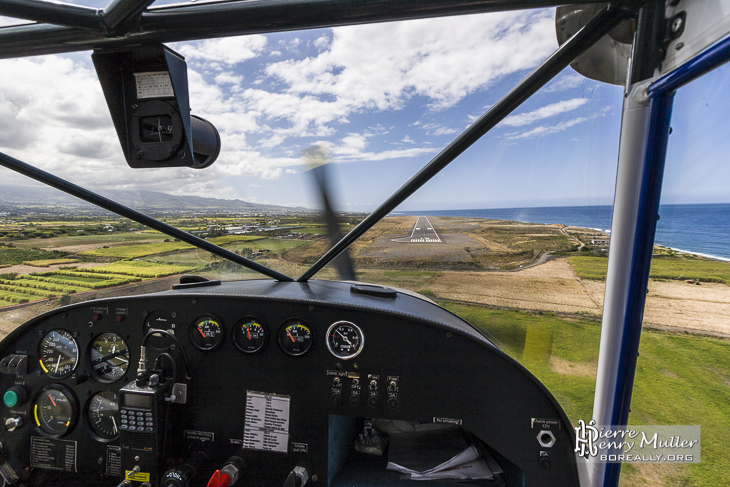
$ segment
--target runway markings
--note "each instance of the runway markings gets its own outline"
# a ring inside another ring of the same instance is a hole
[[[396,242],[407,243],[443,243],[440,237],[426,216],[419,216],[416,221],[410,236],[402,238],[394,239],[392,240]]]

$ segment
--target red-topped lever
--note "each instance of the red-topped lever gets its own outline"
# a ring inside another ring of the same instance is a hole
[[[208,482],[207,487],[228,487],[234,485],[237,481],[241,472],[243,471],[246,465],[244,460],[237,456],[233,456],[228,459],[225,466],[219,470],[216,470]]]

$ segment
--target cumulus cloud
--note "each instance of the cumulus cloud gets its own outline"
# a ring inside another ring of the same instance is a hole
[[[552,16],[548,11],[529,11],[467,16],[334,28],[328,48],[317,55],[298,60],[292,59],[270,64],[266,69],[266,75],[285,85],[286,105],[291,115],[279,111],[277,116],[286,117],[301,131],[318,132],[311,127],[346,120],[350,114],[368,110],[400,110],[413,96],[422,96],[430,100],[429,108],[438,110],[450,107],[471,93],[488,88],[505,76],[534,66],[545,58],[556,46]],[[327,108],[328,116],[323,116],[317,108]]]
[[[326,149],[329,155],[331,162],[340,163],[358,161],[380,161],[384,160],[416,157],[431,154],[438,150],[430,147],[424,148],[416,147],[404,149],[398,149],[378,151],[367,150],[369,144],[368,139],[377,135],[370,132],[360,134],[351,133],[342,138],[338,143],[324,142],[319,142],[320,145]]]
[[[241,36],[192,42],[175,46],[178,52],[186,57],[187,61],[211,61],[228,65],[236,64],[255,57],[263,51],[267,43],[267,38],[262,35],[250,35],[248,36]]]
[[[523,113],[509,116],[504,119],[499,125],[503,125],[517,127],[531,124],[537,121],[558,115],[570,111],[574,110],[586,104],[589,100],[585,98],[573,98],[575,99],[566,100],[548,105],[527,113]]]
[[[187,58],[192,112],[211,121],[220,131],[223,147],[217,163],[202,172],[186,168],[128,171],[93,66],[59,55],[0,62],[0,150],[34,158],[29,161],[80,184],[99,184],[99,175],[120,167],[113,180],[105,181],[109,186],[159,190],[182,194],[207,188],[223,195],[228,194],[219,181],[231,176],[274,178],[298,172],[301,148],[325,138],[335,162],[370,161],[424,156],[438,149],[423,147],[394,127],[372,126],[363,130],[360,117],[371,113],[401,110],[416,98],[427,111],[445,110],[476,91],[487,90],[507,75],[532,68],[555,48],[552,15],[549,11],[525,11],[335,28],[320,34],[269,41],[266,36],[256,35],[175,44],[174,48]],[[435,124],[415,124],[431,136],[456,133],[451,126]],[[393,150],[381,150],[384,144],[409,144]],[[281,53],[296,53],[288,60]]]

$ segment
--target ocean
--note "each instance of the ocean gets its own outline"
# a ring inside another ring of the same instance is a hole
[[[730,203],[718,204],[666,205],[660,206],[660,219],[657,225],[656,244],[682,251],[723,260],[730,261]],[[547,224],[557,223],[575,226],[598,229],[605,232],[611,229],[612,206],[576,206],[574,207],[551,207],[494,209],[432,210],[417,212],[397,212],[398,214],[464,217],[508,220]]]

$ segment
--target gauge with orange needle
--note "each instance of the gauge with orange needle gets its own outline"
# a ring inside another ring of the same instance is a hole
[[[255,353],[262,349],[266,343],[267,337],[267,332],[265,326],[256,318],[250,316],[239,319],[233,327],[232,336],[234,344],[240,351],[246,353]]]
[[[209,351],[218,347],[223,342],[223,328],[220,320],[212,315],[208,315],[197,318],[190,326],[189,331],[190,342],[197,348],[202,351]]]
[[[61,385],[53,384],[42,389],[35,402],[33,410],[34,417],[36,424],[41,432],[46,436],[57,437],[63,436],[74,427],[77,415],[77,404],[73,395],[68,389]]]
[[[280,326],[278,334],[278,342],[284,352],[292,356],[300,356],[309,351],[313,344],[314,340],[314,335],[310,327],[303,321],[299,319],[289,319]]]

